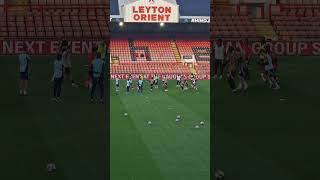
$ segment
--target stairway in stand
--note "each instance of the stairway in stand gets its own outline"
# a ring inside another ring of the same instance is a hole
[[[171,48],[172,52],[173,51],[175,58],[177,62],[181,62],[181,56],[176,43],[175,40],[171,40],[170,44]]]
[[[255,24],[258,35],[261,36],[265,37],[267,39],[277,40],[278,39],[277,35],[272,26],[270,23],[270,21],[266,19],[252,19],[252,22]]]

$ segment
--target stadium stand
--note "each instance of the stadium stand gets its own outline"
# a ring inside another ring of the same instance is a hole
[[[173,74],[183,73],[186,74],[195,73],[199,74],[204,73],[209,74],[210,70],[210,42],[207,40],[193,40],[182,38],[171,39],[167,38],[116,38],[110,40],[111,54],[111,74],[138,74],[142,73]],[[194,69],[187,66],[182,63],[181,58],[183,56],[190,56],[194,55],[197,62],[194,67]]]
[[[94,0],[96,1],[82,0],[38,0],[31,0],[29,5],[13,5],[4,7],[4,11],[0,13],[0,38],[5,39],[48,39],[61,38],[72,39],[76,38],[87,39],[96,39],[107,38],[109,30],[108,20],[109,14],[108,6],[108,1]]]
[[[146,62],[138,61],[136,62],[121,62],[120,64],[116,65],[112,65],[111,72],[111,74],[122,74],[120,73],[127,74],[155,74],[153,73],[160,74],[179,74],[177,73],[184,74],[190,74],[189,68],[186,66],[181,65],[180,63],[174,62]]]
[[[278,5],[271,6],[271,21],[276,32],[281,40],[305,40],[310,39],[314,40],[316,39],[320,39],[320,1],[297,1],[296,0],[297,4],[288,3],[287,1],[282,1],[282,4]]]
[[[253,8],[259,7],[259,4],[253,4],[252,6],[248,6],[245,4],[233,3],[227,0],[221,0],[219,1],[214,1],[211,10],[213,12],[211,18],[211,28],[213,37],[232,38],[251,38],[263,36],[275,40],[311,40],[320,39],[320,0],[283,0],[275,1],[278,3],[272,3],[269,5],[269,13],[262,5],[259,13],[255,12],[250,14]],[[261,17],[253,17],[260,13]]]
[[[254,23],[249,19],[248,13],[246,8],[239,8],[240,6],[238,5],[226,4],[226,2],[220,2],[220,3],[214,4],[211,8],[211,12],[213,12],[211,16],[211,31],[213,36],[217,36],[227,38],[240,38],[238,37],[247,38],[253,38],[258,36]]]

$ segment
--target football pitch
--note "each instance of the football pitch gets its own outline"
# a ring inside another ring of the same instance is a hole
[[[198,81],[199,88],[197,91],[191,89],[184,91],[176,87],[175,81],[169,81],[169,91],[164,93],[163,88],[155,89],[151,92],[149,88],[149,83],[145,82],[145,88],[143,93],[139,94],[136,89],[127,94],[125,88],[125,81],[121,81],[120,88],[120,92],[116,93],[115,88],[115,82],[111,81],[110,87],[111,97],[111,119],[110,128],[111,132],[110,139],[111,152],[110,156],[111,176],[111,180],[209,180],[210,166],[210,88],[210,81]],[[181,116],[180,120],[176,122],[176,116]],[[204,125],[199,124],[203,121]],[[127,116],[123,115],[127,112]],[[197,124],[200,128],[196,128]]]
[[[268,180],[272,179],[291,180],[312,180],[319,179],[318,168],[320,147],[319,142],[319,118],[320,86],[318,78],[320,64],[319,57],[280,57],[280,69],[281,87],[280,91],[274,91],[266,87],[259,79],[256,72],[252,70],[248,93],[231,94],[225,80],[212,80],[213,86],[211,100],[213,104],[210,111],[210,81],[199,81],[199,93],[190,89],[184,92],[175,87],[175,81],[169,81],[169,92],[163,92],[160,88],[150,92],[147,82],[143,94],[138,94],[135,90],[126,95],[124,81],[121,82],[120,92],[116,94],[114,81],[110,81],[111,112],[106,104],[90,104],[87,89],[83,87],[73,88],[66,82],[63,87],[62,103],[50,102],[51,94],[52,63],[54,56],[32,56],[31,66],[30,95],[26,97],[20,97],[17,92],[18,80],[18,60],[16,56],[0,56],[2,71],[0,71],[1,85],[0,117],[1,121],[0,134],[2,141],[1,149],[0,179],[67,180],[107,179],[106,171],[107,133],[110,133],[111,180],[208,180],[210,160],[210,114],[215,126],[213,130],[215,142],[213,146],[214,160],[212,164],[225,172],[227,179],[246,180]],[[73,59],[73,78],[82,85],[86,75],[86,57],[78,56]],[[47,162],[54,162],[58,168],[55,174],[47,174],[46,167]],[[110,113],[110,131],[106,125]],[[175,122],[177,115],[181,115],[181,121]],[[204,125],[200,125],[200,121],[204,121]],[[194,128],[199,124],[199,129]]]
[[[52,76],[54,56],[31,56],[30,94],[26,97],[22,97],[18,95],[18,76],[19,68],[17,56],[1,56],[0,65],[2,69],[0,72],[1,81],[1,99],[0,104],[1,110],[0,114],[1,124],[0,129],[1,143],[0,154],[1,158],[0,169],[0,179],[21,180],[21,179],[44,180],[68,180],[75,179],[80,180],[97,179],[106,179],[106,165],[108,160],[106,159],[107,145],[106,137],[108,132],[107,125],[107,112],[106,105],[90,103],[87,89],[83,87],[76,88],[72,88],[70,83],[65,82],[63,88],[62,95],[63,103],[55,103],[50,100],[52,94],[50,80]],[[74,79],[82,84],[86,75],[86,58],[81,56],[73,56]],[[47,173],[46,164],[50,162],[56,164],[57,171],[53,174]]]
[[[320,61],[319,57],[283,57],[279,59],[280,65],[280,71],[281,87],[280,91],[274,91],[265,86],[255,71],[251,73],[252,79],[249,83],[249,89],[247,94],[232,94],[225,81],[214,80],[212,115],[215,124],[214,133],[215,142],[213,151],[214,153],[214,166],[218,167],[225,172],[226,179],[239,180],[268,180],[272,179],[287,180],[314,180],[320,178],[318,173],[320,145],[319,142],[320,133],[319,128],[320,124],[319,117],[320,88],[319,73]]]

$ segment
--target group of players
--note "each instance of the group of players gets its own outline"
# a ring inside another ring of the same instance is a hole
[[[252,62],[253,58],[253,53],[249,45],[247,39],[241,41],[241,50],[239,47],[229,46],[227,51],[223,44],[222,39],[218,39],[216,43],[213,44],[213,48],[214,74],[213,79],[222,79],[225,71],[226,71],[227,80],[230,87],[233,93],[241,91],[246,91],[248,88],[248,82],[250,78],[249,66]],[[259,58],[258,63],[258,70],[260,74],[261,78],[265,83],[269,85],[269,88],[276,90],[280,89],[280,84],[278,74],[277,76],[278,61],[272,52],[270,46],[267,44],[265,39],[262,39],[260,47],[257,49]],[[218,68],[220,70],[220,74],[218,77]]]
[[[150,86],[150,91],[152,91],[159,88],[159,83],[162,82],[162,87],[165,92],[168,92],[168,79],[166,75],[164,75],[160,81],[160,76],[158,74],[154,74],[148,81]],[[176,87],[180,87],[182,91],[190,89],[189,88],[188,78],[184,78],[181,74],[177,74],[176,77]],[[130,90],[134,90],[135,88],[133,85],[133,78],[131,74],[130,73],[128,77],[126,80],[126,92],[129,94]],[[136,86],[137,91],[140,93],[144,92],[143,91],[144,83],[144,75],[139,75]],[[191,87],[193,89],[198,90],[196,76],[193,74],[190,75]],[[120,79],[116,77],[115,82],[116,88],[116,92],[119,92],[120,88]]]
[[[53,74],[51,80],[53,84],[53,92],[52,101],[61,102],[62,85],[65,79],[71,82],[72,87],[78,87],[78,85],[74,82],[71,71],[72,70],[71,59],[72,49],[71,51],[71,46],[68,41],[62,40],[59,46],[56,58],[53,62]],[[101,41],[98,46],[93,48],[88,60],[88,70],[87,85],[90,91],[90,99],[93,103],[95,98],[95,92],[98,85],[100,88],[100,95],[98,101],[103,103],[104,93],[105,66],[105,60],[107,56],[107,49],[105,41]],[[22,96],[28,96],[28,85],[30,69],[30,61],[31,59],[26,46],[23,51],[19,56],[19,69],[20,75],[19,94]]]

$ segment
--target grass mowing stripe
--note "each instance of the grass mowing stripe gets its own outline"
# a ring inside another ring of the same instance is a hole
[[[0,103],[6,111],[1,111],[1,117],[6,119],[1,127],[0,133],[10,144],[4,148],[0,149],[0,153],[5,155],[5,165],[1,165],[2,172],[0,176],[2,178],[14,180],[24,178],[36,180],[51,179],[57,179],[61,180],[70,179],[105,179],[105,167],[106,161],[105,157],[106,147],[105,132],[107,131],[105,127],[106,119],[104,119],[106,112],[104,105],[94,105],[89,103],[88,93],[86,89],[82,88],[75,89],[70,87],[70,83],[65,83],[63,89],[63,103],[58,104],[54,104],[50,101],[52,88],[49,82],[52,76],[52,64],[54,57],[48,56],[32,56],[31,65],[30,88],[30,95],[27,97],[21,97],[17,95],[18,80],[18,58],[14,56],[1,57],[0,65],[7,71],[1,71],[2,89],[6,95]],[[73,56],[73,74],[76,81],[81,83],[78,78],[86,76],[86,72],[79,67],[86,63],[85,57],[81,56]],[[57,171],[54,175],[50,175],[45,171],[46,163],[51,160],[57,164]],[[67,139],[58,143],[53,143],[60,139],[67,138]]]
[[[249,83],[248,95],[240,94],[231,94],[226,81],[221,81],[215,80],[214,99],[215,110],[219,113],[217,116],[216,139],[220,142],[216,142],[216,157],[214,165],[222,168],[230,179],[260,179],[265,180],[274,178],[284,180],[309,179],[307,180],[319,179],[316,168],[319,161],[316,151],[319,151],[319,145],[316,140],[320,137],[319,132],[316,127],[319,127],[319,121],[316,120],[319,114],[317,109],[319,100],[319,84],[315,83],[319,77],[314,76],[320,64],[317,58],[307,57],[282,57],[279,59],[280,65],[281,90],[276,92],[264,86],[259,77],[255,67],[251,73],[252,77]],[[285,101],[279,100],[285,97]],[[236,148],[236,152],[231,150]]]
[[[111,144],[111,164],[111,179],[118,180],[135,179],[144,180],[153,179],[158,180],[162,180],[161,175],[158,168],[155,164],[150,153],[142,140],[140,136],[139,131],[136,130],[130,115],[125,118],[123,114],[127,111],[120,100],[119,97],[112,92],[111,101],[111,134],[110,138]]]
[[[153,93],[146,89],[143,95],[133,92],[127,95],[123,92],[119,95],[127,109],[131,110],[129,113],[143,137],[145,143],[153,154],[153,158],[157,160],[157,162],[161,168],[163,176],[167,179],[209,179],[209,127],[206,127],[198,131],[194,129],[194,120],[198,118],[199,116],[185,105],[180,103],[164,92],[158,92],[161,90],[155,90]],[[178,126],[175,120],[177,113],[177,109],[181,114],[183,119]],[[154,123],[150,126],[146,123],[150,120]],[[171,105],[175,109],[173,110],[167,109]],[[208,131],[207,135],[200,131],[204,131]],[[171,93],[170,88],[168,93]]]

